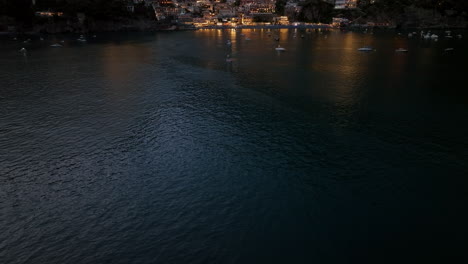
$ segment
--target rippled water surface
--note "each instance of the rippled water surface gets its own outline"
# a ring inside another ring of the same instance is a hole
[[[213,30],[144,34],[99,35],[82,45],[76,41],[77,36],[52,36],[26,44],[4,36],[0,40],[0,263],[360,263],[364,262],[419,263],[423,259],[446,263],[466,257],[468,184],[468,90],[466,84],[466,39],[442,39],[437,42],[411,39],[388,32],[369,34],[334,31],[272,31],[258,30]],[[286,52],[277,54],[273,37],[278,34]],[[377,51],[360,54],[356,49],[370,44]],[[48,46],[63,39],[65,47],[53,48]],[[408,54],[395,54],[394,49],[408,47]],[[17,51],[22,47],[28,48],[27,57]],[[453,52],[443,52],[448,47],[456,48]],[[234,59],[226,63],[227,53]]]

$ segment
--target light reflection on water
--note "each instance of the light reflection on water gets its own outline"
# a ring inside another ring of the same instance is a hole
[[[2,38],[0,77],[0,258],[5,263],[304,263],[341,263],[390,260],[401,263],[401,257],[419,263],[423,258],[450,260],[459,256],[467,233],[464,211],[466,204],[468,91],[461,88],[467,54],[463,48],[465,40],[442,40],[436,43],[401,37],[389,32],[362,33],[331,30],[244,29],[140,34],[102,34],[85,45],[74,42],[75,37],[59,36],[32,43],[26,60],[16,52],[22,44]],[[54,49],[48,46],[62,37],[66,40],[64,48]],[[369,53],[356,52],[361,46],[373,46],[377,51]],[[277,34],[280,38],[279,44],[288,50],[283,53],[275,52]],[[409,54],[395,54],[394,49],[408,46]],[[457,49],[452,55],[442,52],[449,44]],[[226,54],[231,54],[235,61],[226,63]]]

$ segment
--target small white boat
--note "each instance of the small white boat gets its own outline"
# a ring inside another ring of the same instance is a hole
[[[85,37],[83,36],[85,35],[80,35],[80,36],[77,40],[81,42],[86,42],[87,41]]]
[[[454,48],[446,48],[445,51],[446,52],[454,51]]]
[[[372,47],[361,47],[363,48],[359,48],[358,51],[365,52],[375,51],[374,50]]]
[[[62,45],[57,43],[50,45],[52,47],[62,47]]]
[[[404,53],[408,52],[408,50],[403,48],[399,48],[395,50],[395,52]]]
[[[430,37],[433,39],[438,39],[438,35],[434,34],[433,33]]]
[[[234,59],[230,57],[229,53],[226,57],[226,62],[232,62]]]
[[[452,38],[454,37],[450,35],[446,35],[448,36],[445,36],[445,38]]]
[[[230,40],[227,40],[227,43],[225,44],[230,45],[232,44]]]
[[[277,45],[279,46],[274,49],[277,51],[281,51],[279,52],[283,51],[286,51],[286,49],[282,47],[279,45]]]
[[[245,40],[250,41],[251,39],[247,37],[246,36]]]
[[[24,53],[28,52],[27,51],[24,47],[20,49],[20,52]]]

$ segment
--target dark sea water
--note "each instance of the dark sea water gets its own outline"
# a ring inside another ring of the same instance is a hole
[[[390,32],[365,33],[332,31],[298,31],[295,38],[293,30],[270,31],[250,30],[209,30],[140,34],[99,34],[84,44],[77,43],[76,36],[49,36],[42,42],[36,38],[27,44],[6,36],[0,37],[0,263],[281,263],[430,263],[462,263],[468,255],[468,140],[467,31],[463,39],[440,39],[437,43]],[[276,53],[276,33],[287,52]],[[359,53],[357,48],[371,45],[375,52]],[[408,54],[396,54],[394,50],[401,47],[409,48]],[[53,48],[48,46],[63,39],[65,47]],[[22,47],[28,48],[27,57],[17,51]],[[226,54],[231,54],[234,62],[226,63]],[[443,52],[448,47],[456,48],[453,52]]]

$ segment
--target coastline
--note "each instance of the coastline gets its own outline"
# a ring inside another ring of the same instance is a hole
[[[114,32],[142,32],[165,31],[183,31],[192,30],[215,29],[313,29],[311,28],[320,29],[328,29],[335,28],[330,24],[314,24],[282,25],[256,25],[218,26],[217,25],[201,27],[196,27],[189,25],[161,25],[142,23],[127,24],[113,23],[98,23],[88,28],[77,25],[72,25],[68,24],[64,25],[58,24],[49,24],[36,26],[28,30],[5,31],[0,33],[4,35],[27,34],[38,35],[43,34],[47,35],[62,34],[82,34],[91,33]]]
[[[210,29],[300,29],[326,29],[349,30],[369,29],[388,30],[466,30],[468,27],[461,26],[460,27],[443,25],[403,27],[389,26],[375,26],[364,24],[352,24],[346,27],[336,27],[331,24],[315,23],[306,23],[296,22],[286,25],[270,24],[238,25],[234,26],[224,25],[215,25],[200,27],[194,27],[193,25],[179,24],[167,25],[169,24],[158,24],[153,21],[128,21],[126,23],[111,21],[96,21],[86,25],[75,23],[55,23],[36,25],[26,30],[18,30],[15,26],[15,30],[7,31],[0,31],[0,35],[45,35],[68,34],[85,34],[94,33],[117,32],[163,32],[201,30]]]

